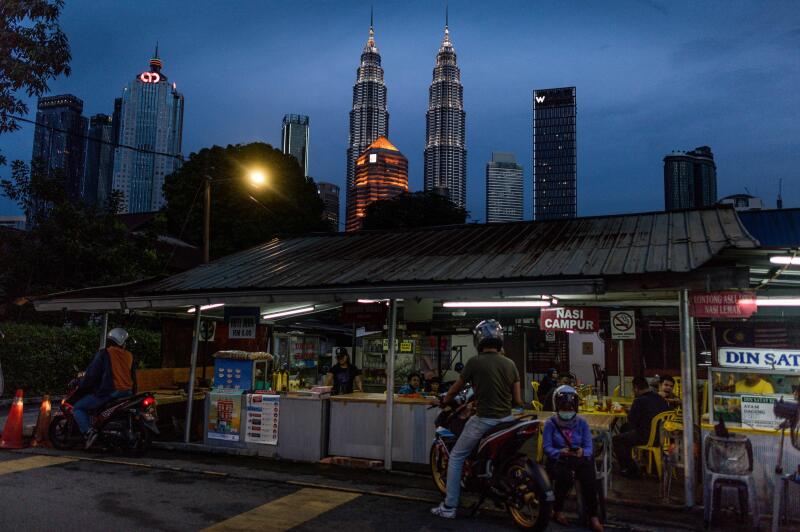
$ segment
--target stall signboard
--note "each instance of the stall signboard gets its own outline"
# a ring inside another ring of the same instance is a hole
[[[718,291],[716,292],[691,292],[690,297],[690,315],[699,318],[749,318],[757,310],[755,293],[751,291]]]
[[[231,392],[211,392],[210,397],[210,405],[208,414],[207,435],[209,439],[216,439],[228,441],[240,441],[241,411],[241,392],[237,393]]]
[[[225,320],[228,325],[228,338],[232,340],[243,339],[256,339],[256,331],[260,313],[260,307],[225,307]]]
[[[215,389],[241,392],[252,389],[253,385],[253,368],[254,364],[252,360],[241,360],[221,358],[215,358],[215,364],[213,386]]]
[[[599,332],[599,310],[592,308],[565,308],[545,308],[541,310],[539,325],[541,330],[550,331]]]
[[[610,311],[610,320],[612,339],[615,340],[623,340],[636,339],[635,312],[631,310],[627,310],[625,311]]]
[[[387,304],[383,302],[361,303],[353,302],[345,302],[342,306],[342,311],[341,318],[343,323],[354,324],[375,324],[382,325],[386,322],[387,308]]]
[[[767,349],[752,347],[725,347],[718,350],[718,362],[720,366],[725,367],[748,369],[759,369],[780,370],[796,372],[800,372],[800,350],[776,349]]]
[[[245,441],[254,443],[270,445],[277,445],[278,439],[280,399],[280,395],[252,394],[248,394],[246,398],[247,403],[246,412],[246,424]]]
[[[741,395],[741,420],[742,426],[747,428],[768,429],[776,429],[781,422],[774,414],[774,405],[776,398],[771,396],[757,395]]]
[[[403,340],[402,342],[395,338],[395,353],[414,353],[416,340]],[[388,353],[389,348],[389,344],[388,339],[384,338],[383,341],[383,351]]]

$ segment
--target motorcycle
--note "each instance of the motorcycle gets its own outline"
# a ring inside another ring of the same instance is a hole
[[[537,464],[520,451],[521,447],[540,431],[540,422],[535,415],[517,416],[513,421],[501,423],[487,432],[465,462],[461,480],[462,490],[480,495],[479,500],[471,509],[470,515],[474,515],[483,502],[488,498],[499,507],[505,507],[514,521],[520,528],[541,531],[547,527],[555,498],[547,473]],[[474,414],[474,404],[471,397],[471,390],[467,388],[460,393],[454,406],[446,405],[435,421],[436,428],[435,437],[430,450],[430,464],[433,480],[440,493],[446,495],[448,457],[467,420]]]
[[[160,434],[157,425],[156,400],[151,392],[145,392],[126,397],[112,400],[95,410],[90,410],[92,427],[99,433],[92,447],[120,450],[136,455],[143,455],[149,448],[153,434]],[[67,395],[62,399],[60,406],[61,412],[54,416],[49,427],[49,438],[55,448],[62,450],[83,446],[84,440],[73,414],[74,404],[88,392],[80,389],[80,382],[84,374],[80,373],[69,383]]]

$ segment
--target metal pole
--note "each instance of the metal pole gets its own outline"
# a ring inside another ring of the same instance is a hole
[[[190,443],[192,411],[194,397],[195,377],[201,321],[201,308],[198,304],[195,308],[195,324],[192,345],[192,349],[189,378],[186,416],[184,436],[184,443]]]
[[[204,264],[209,262],[210,221],[211,197],[211,179],[208,175],[204,176],[205,181],[204,188],[204,216],[203,221],[204,225],[203,230],[203,262]]]
[[[619,377],[620,397],[626,397],[625,382],[625,374],[624,345],[624,340],[618,340],[618,369]]]
[[[397,308],[395,299],[390,299],[390,321],[388,331],[388,342],[389,346],[386,367],[386,419],[385,436],[384,467],[388,472],[392,469],[393,424],[393,406],[395,347],[396,332]]]
[[[691,390],[692,410],[694,419],[699,420],[697,393],[697,366],[696,343],[696,337],[697,331],[695,318],[689,317],[691,330],[690,341],[690,370],[691,380],[692,386]]]
[[[108,313],[106,312],[103,316],[102,336],[100,342],[100,349],[104,349],[107,345],[108,325]]]
[[[691,355],[693,350],[691,344],[691,321],[689,315],[689,301],[688,290],[683,289],[679,293],[679,311],[680,333],[681,361],[683,416],[683,445],[684,469],[685,504],[688,509],[695,505],[694,435],[695,422],[691,396],[695,386],[692,380],[691,366],[693,362]]]

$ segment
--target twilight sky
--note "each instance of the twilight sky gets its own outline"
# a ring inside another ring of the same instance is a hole
[[[796,2],[723,0],[715,2],[645,0],[612,2],[519,0],[491,2],[450,0],[450,29],[461,70],[467,120],[468,208],[473,219],[484,220],[485,165],[493,151],[514,151],[525,172],[525,216],[531,218],[532,89],[576,85],[578,120],[578,211],[581,216],[663,209],[663,156],[673,150],[686,150],[709,144],[716,158],[719,196],[750,190],[773,208],[781,177],[785,206],[800,206],[800,11]],[[72,47],[72,76],[51,82],[51,93],[71,93],[85,100],[85,114],[111,113],[124,84],[144,70],[158,39],[165,72],[185,96],[184,155],[210,145],[261,141],[279,146],[282,115],[289,113],[308,114],[311,120],[310,173],[316,180],[344,184],[349,113],[356,70],[368,30],[370,1],[308,0],[218,2],[205,0],[114,2],[68,0],[61,21]],[[425,0],[374,1],[376,41],[382,56],[388,90],[391,141],[409,158],[410,188],[421,190],[428,88],[443,29],[445,1]],[[9,159],[30,159],[33,134],[32,125],[0,137],[0,148]],[[16,214],[16,206],[0,197],[0,214]]]

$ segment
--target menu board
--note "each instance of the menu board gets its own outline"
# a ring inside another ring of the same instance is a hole
[[[776,400],[775,396],[755,395],[741,395],[741,421],[743,427],[768,429],[775,430],[781,422],[775,416],[773,411]]]
[[[253,378],[253,361],[249,360],[242,360],[219,358],[215,358],[215,369],[213,385],[215,389],[224,389],[242,391],[248,390],[252,388]]]
[[[241,411],[241,392],[237,393],[211,392],[210,397],[210,406],[208,416],[207,435],[209,439],[217,439],[229,441],[240,441]]]
[[[253,394],[247,394],[246,423],[245,441],[255,443],[271,445],[277,445],[278,439],[280,395]]]

